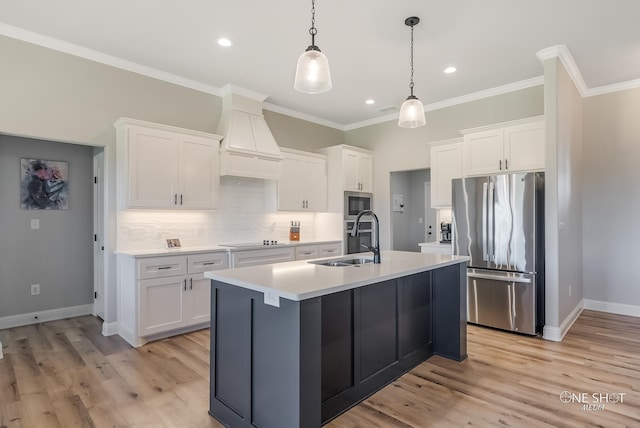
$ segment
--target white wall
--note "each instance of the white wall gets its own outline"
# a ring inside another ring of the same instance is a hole
[[[640,196],[640,89],[633,89],[584,99],[584,150],[583,244],[584,265],[583,269],[585,306],[608,311],[640,316]]]

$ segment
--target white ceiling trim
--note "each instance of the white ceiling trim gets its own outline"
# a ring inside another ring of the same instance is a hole
[[[535,54],[541,62],[553,58],[559,58],[582,97],[587,96],[588,89],[580,71],[575,62],[567,46],[565,45],[556,45],[539,51]]]
[[[588,89],[586,96],[589,97],[599,95],[626,90],[635,89],[640,88],[640,79],[628,81],[599,87]]]
[[[89,60],[107,65],[184,87],[217,96],[222,96],[219,88],[188,79],[150,67],[145,66],[64,41],[19,28],[2,23],[0,23],[0,34],[9,37]]]
[[[310,122],[344,131],[346,131],[346,126],[338,123],[319,118],[315,116],[304,113],[284,107],[266,102],[263,105],[263,109],[264,109],[292,117]]]

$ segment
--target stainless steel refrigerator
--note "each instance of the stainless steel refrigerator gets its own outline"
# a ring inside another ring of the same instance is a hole
[[[453,253],[471,257],[468,267],[467,321],[473,323],[533,335],[541,333],[544,322],[544,172],[497,175],[456,179],[452,181],[452,236]]]

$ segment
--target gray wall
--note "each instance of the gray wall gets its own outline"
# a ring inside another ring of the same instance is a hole
[[[92,147],[58,143],[0,135],[0,238],[0,317],[73,306],[91,304],[93,300],[93,162]],[[20,203],[20,158],[30,158],[67,161],[69,168],[69,210],[22,210]],[[30,295],[30,284],[41,284],[41,294],[36,296]],[[30,219],[40,219],[40,229],[31,230]]]
[[[637,315],[640,304],[640,247],[640,130],[640,88],[591,97],[584,99],[584,150],[583,165],[584,169],[583,228],[583,247],[584,261],[583,274],[585,299],[612,303],[607,309],[618,310],[625,305],[636,305],[630,312]]]
[[[555,333],[562,332],[571,320],[570,316],[583,299],[582,264],[582,127],[582,98],[559,58],[552,58],[544,62],[545,76],[546,161],[545,188],[545,201],[546,273],[545,277],[546,283],[545,331],[552,328]]]
[[[267,110],[263,110],[264,116],[277,142],[280,147],[292,148],[307,151],[313,151],[320,148],[341,144],[344,142],[344,131],[320,125]]]
[[[392,234],[393,250],[420,252],[418,243],[425,242],[425,224],[426,220],[425,209],[425,198],[424,183],[430,181],[430,171],[425,169],[411,171],[391,172],[390,177],[391,199],[394,193],[402,193],[404,196],[404,208],[403,212],[391,212]],[[422,217],[423,223],[419,222]]]

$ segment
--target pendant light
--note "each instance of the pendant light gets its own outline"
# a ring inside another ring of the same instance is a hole
[[[402,105],[400,111],[398,125],[401,127],[410,128],[414,128],[426,125],[424,109],[423,105],[413,93],[414,86],[413,77],[414,73],[413,56],[414,46],[413,27],[419,23],[420,19],[417,17],[410,17],[405,20],[405,25],[406,25],[411,27],[411,55],[410,59],[411,69],[410,94]]]
[[[315,44],[315,36],[317,33],[315,26],[315,0],[312,0],[312,14],[311,27],[309,31],[311,35],[311,44],[302,55],[298,59],[294,88],[299,91],[304,93],[313,94],[321,93],[329,91],[332,87],[328,61],[326,57]]]

